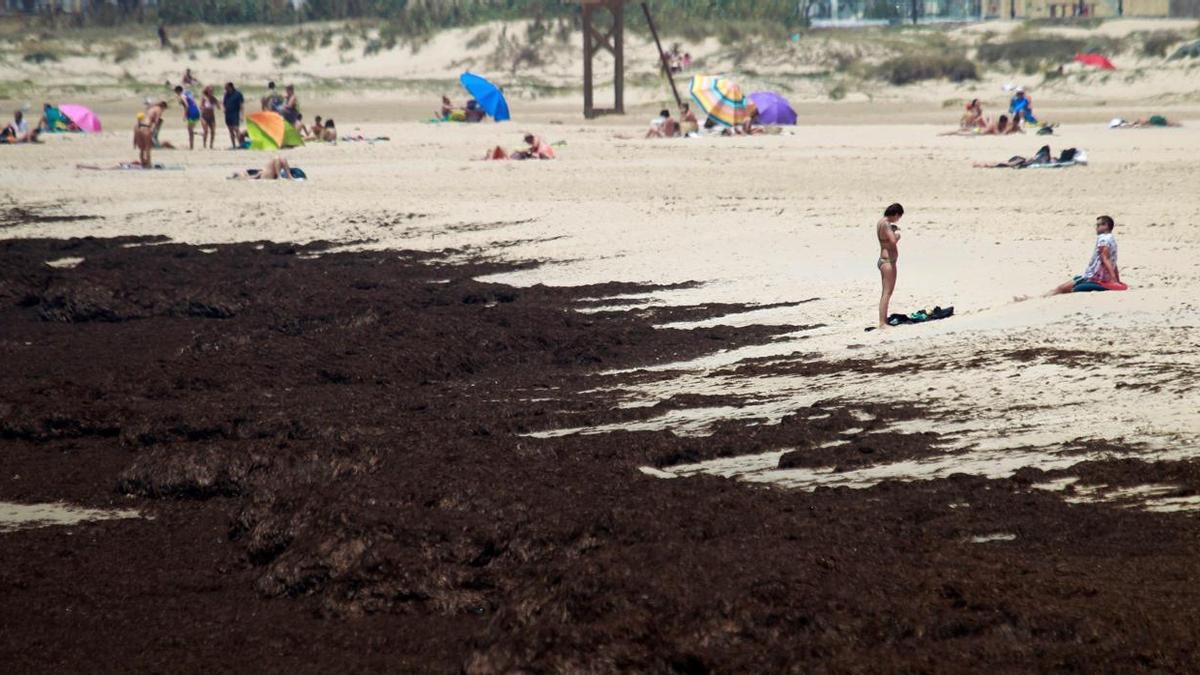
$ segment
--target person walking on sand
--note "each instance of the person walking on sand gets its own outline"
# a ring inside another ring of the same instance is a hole
[[[1125,285],[1121,282],[1118,264],[1118,246],[1114,235],[1115,221],[1110,216],[1102,215],[1097,218],[1095,227],[1097,235],[1095,247],[1088,265],[1083,274],[1061,284],[1048,293],[1047,296],[1069,293],[1078,290],[1123,289]],[[1085,285],[1091,288],[1080,288]]]
[[[896,284],[897,276],[898,244],[901,236],[897,224],[905,213],[902,205],[894,202],[885,209],[884,216],[877,224],[877,236],[880,247],[880,254],[876,264],[881,276],[882,290],[879,305],[879,329],[889,328],[887,320],[890,301]]]
[[[239,133],[244,103],[244,95],[236,88],[232,82],[226,82],[223,100],[225,122],[229,133],[232,149],[240,148]]]

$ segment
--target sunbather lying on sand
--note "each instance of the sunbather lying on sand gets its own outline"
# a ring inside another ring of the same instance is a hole
[[[996,122],[988,122],[983,126],[972,128],[963,128],[939,134],[941,136],[959,135],[964,136],[989,135],[1005,135],[1022,132],[1018,123],[1012,120],[1006,115],[1001,114]]]
[[[555,154],[553,148],[539,137],[532,134],[526,134],[523,141],[529,146],[523,150],[516,151],[510,154],[505,151],[503,147],[497,146],[486,154],[484,160],[498,160],[555,159]]]
[[[295,173],[298,170],[291,168],[286,159],[280,156],[277,156],[269,161],[263,169],[249,169],[233,174],[231,178],[238,179],[261,180],[292,180],[296,178]]]
[[[1148,118],[1139,118],[1131,122],[1120,118],[1114,118],[1109,125],[1110,128],[1146,128],[1157,127],[1161,128],[1170,127],[1178,127],[1182,126],[1180,123],[1171,121],[1160,115],[1153,115]]]
[[[132,170],[136,171],[141,170],[160,170],[177,169],[182,170],[183,166],[173,166],[169,167],[160,163],[154,163],[148,166],[144,166],[140,161],[127,161],[111,166],[103,166],[92,164],[76,164],[77,170],[89,170],[93,171],[110,170],[116,170],[125,171]]]
[[[1048,293],[1047,296],[1084,291],[1111,290],[1125,290],[1126,286],[1121,282],[1118,264],[1118,248],[1113,231],[1116,222],[1109,216],[1104,215],[1097,218],[1096,225],[1097,240],[1089,263],[1083,274],[1061,284]]]
[[[1088,164],[1087,153],[1076,148],[1068,148],[1063,150],[1058,157],[1054,157],[1049,146],[1044,144],[1033,157],[1015,156],[1004,162],[994,163],[973,163],[974,168],[1012,168],[1016,169],[1031,168],[1058,168]]]

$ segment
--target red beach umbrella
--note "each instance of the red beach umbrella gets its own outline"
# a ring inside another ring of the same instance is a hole
[[[1080,53],[1075,55],[1074,60],[1083,64],[1099,68],[1105,70],[1115,70],[1115,67],[1109,59],[1099,54],[1084,54]]]

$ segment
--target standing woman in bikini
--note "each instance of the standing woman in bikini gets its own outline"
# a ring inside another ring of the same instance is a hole
[[[897,224],[904,214],[904,208],[898,203],[893,203],[885,209],[884,216],[877,224],[877,236],[880,246],[880,255],[877,261],[877,267],[881,273],[882,290],[879,306],[879,329],[888,328],[887,318],[890,301],[895,287],[897,276],[898,242],[901,236]]]
[[[215,96],[213,88],[210,84],[204,88],[200,102],[202,133],[202,148],[215,149],[216,125],[215,111],[221,107],[221,103]]]

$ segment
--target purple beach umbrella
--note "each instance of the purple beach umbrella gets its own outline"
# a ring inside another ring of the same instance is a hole
[[[758,123],[766,125],[795,125],[797,121],[797,115],[786,99],[774,92],[754,92],[748,96],[758,108]]]

